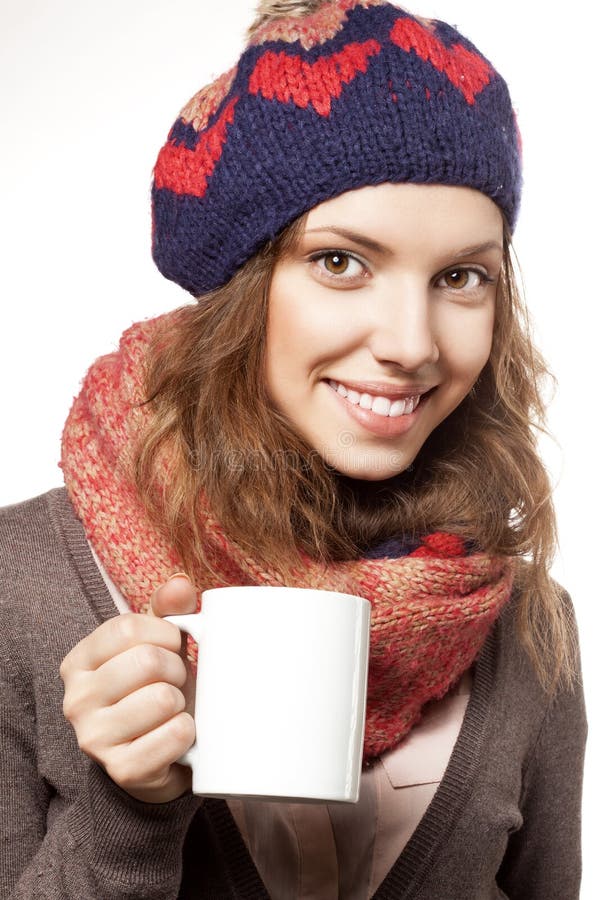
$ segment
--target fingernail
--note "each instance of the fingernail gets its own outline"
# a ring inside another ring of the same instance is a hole
[[[176,572],[168,577],[167,581],[169,581],[175,578],[179,577],[183,577],[186,578],[191,584],[191,580],[187,573],[183,572]]]

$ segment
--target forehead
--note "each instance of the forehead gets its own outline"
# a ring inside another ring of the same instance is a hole
[[[306,230],[336,226],[358,229],[383,242],[410,242],[418,238],[442,246],[448,243],[466,245],[480,243],[485,240],[502,240],[503,222],[500,210],[490,198],[475,189],[459,186],[386,183],[346,192],[313,208],[306,217]]]

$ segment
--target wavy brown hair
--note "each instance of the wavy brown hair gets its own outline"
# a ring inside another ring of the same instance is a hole
[[[303,216],[248,261],[226,285],[179,309],[150,350],[146,397],[155,415],[141,439],[135,462],[136,487],[152,521],[175,547],[190,572],[199,564],[211,568],[203,549],[198,520],[199,499],[203,497],[230,539],[268,566],[275,565],[284,572],[300,563],[300,549],[320,561],[352,559],[374,544],[399,534],[415,537],[438,529],[458,534],[485,552],[515,557],[519,633],[545,689],[573,678],[575,653],[572,621],[560,587],[548,575],[556,547],[556,526],[549,477],[537,451],[536,431],[547,433],[543,392],[546,381],[555,382],[531,338],[528,317],[516,280],[509,232],[505,224],[503,263],[498,286],[491,356],[467,397],[431,434],[412,465],[395,477],[379,482],[361,482],[338,474],[294,431],[289,421],[270,403],[263,374],[269,285],[275,262],[294,248],[306,221]],[[169,494],[155,490],[157,467],[163,453],[169,454]]]

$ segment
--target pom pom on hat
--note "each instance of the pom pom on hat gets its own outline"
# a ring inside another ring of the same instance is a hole
[[[260,0],[256,8],[256,13],[257,17],[270,18],[293,15],[305,15],[314,11],[330,0]]]
[[[155,165],[153,189],[153,256],[161,272],[196,296],[221,286],[269,239],[317,204],[354,188],[386,182],[432,183],[472,187],[485,193],[501,208],[510,228],[514,228],[520,199],[521,179],[520,138],[507,86],[490,62],[460,33],[444,22],[419,18],[384,0],[261,0],[248,45],[234,68],[194,95],[175,122]]]
[[[251,37],[267,22],[276,19],[292,16],[304,16],[314,12],[328,0],[262,0],[257,4],[256,11],[256,16],[254,21],[248,30],[248,36]]]

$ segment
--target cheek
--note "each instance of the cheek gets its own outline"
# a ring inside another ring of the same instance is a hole
[[[344,344],[344,319],[335,311],[342,308],[331,304],[318,288],[301,280],[280,277],[273,280],[269,297],[266,344],[266,354],[268,366],[277,364],[279,371],[309,370],[335,355],[340,344]]]
[[[265,371],[267,387],[272,399],[280,406],[299,390],[300,386],[306,383],[306,378],[318,358],[319,345],[326,330],[324,321],[309,301],[310,299],[293,278],[274,278],[269,295],[265,355]]]
[[[467,315],[453,318],[442,330],[442,346],[444,359],[449,368],[456,376],[468,379],[475,379],[486,363],[491,352],[494,322],[494,309],[491,305],[489,309],[473,310]]]

